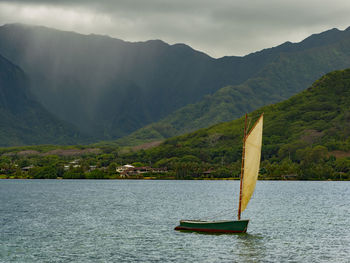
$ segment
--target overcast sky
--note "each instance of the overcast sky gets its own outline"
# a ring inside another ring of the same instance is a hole
[[[342,30],[350,26],[350,0],[215,0],[45,0],[0,0],[0,24],[17,22],[41,25],[87,34],[91,33],[108,35],[128,41],[142,41],[152,39],[160,39],[170,44],[179,43],[187,44],[214,57],[237,55],[243,55],[266,48],[278,45],[286,41],[297,42],[314,33],[318,33],[335,27]]]

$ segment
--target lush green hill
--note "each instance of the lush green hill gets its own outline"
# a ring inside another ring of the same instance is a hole
[[[73,144],[87,142],[87,137],[83,136],[78,130],[71,125],[59,120],[45,109],[37,102],[33,98],[29,91],[29,83],[27,78],[22,70],[0,55],[0,146],[28,145],[37,144]]]
[[[308,89],[283,102],[263,107],[249,114],[251,126],[259,115],[264,111],[264,128],[261,175],[271,178],[282,178],[286,175],[293,175],[300,179],[350,178],[350,69],[342,71],[337,71],[327,74],[317,81]],[[168,166],[181,174],[189,175],[198,174],[205,169],[212,167],[216,170],[217,175],[227,176],[232,170],[235,176],[239,175],[244,120],[241,118],[233,121],[219,124],[184,135],[168,139],[161,145],[149,150],[130,153],[124,157],[126,161],[133,161],[150,162],[159,166]]]
[[[299,43],[294,44],[290,43],[286,43],[278,47],[249,55],[265,57],[272,53],[276,55],[271,58],[252,76],[247,80],[238,85],[225,87],[221,89],[214,94],[205,96],[200,102],[188,105],[176,111],[157,123],[149,125],[118,141],[121,145],[136,144],[141,143],[145,141],[158,140],[181,134],[205,127],[241,116],[244,112],[248,112],[270,103],[274,103],[290,97],[292,95],[306,88],[317,79],[326,73],[335,70],[350,67],[350,29],[343,31],[334,29],[317,35],[312,36]],[[223,58],[228,60],[231,58]]]

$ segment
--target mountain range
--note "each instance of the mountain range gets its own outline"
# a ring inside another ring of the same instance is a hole
[[[127,136],[116,142],[123,144],[137,144],[141,142],[162,139],[238,117],[261,106],[283,100],[308,87],[312,82],[329,71],[350,67],[350,29],[342,31],[335,29],[313,35],[299,43],[287,42],[279,46],[253,53],[243,57],[226,57],[215,59],[184,44],[169,45],[159,40],[131,43],[106,36],[92,35],[85,35],[42,27],[19,24],[9,24],[0,27],[0,54],[23,71],[27,77],[32,97],[50,113],[54,122],[61,120],[70,127],[74,135],[79,128],[79,134],[88,134],[90,141],[111,140]],[[78,143],[77,136],[73,137],[65,143]],[[29,139],[25,144],[38,143]],[[8,145],[19,144],[8,141]]]

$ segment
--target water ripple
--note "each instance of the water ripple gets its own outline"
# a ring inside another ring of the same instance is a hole
[[[195,233],[181,233],[173,230],[179,219],[191,218],[195,219],[232,208],[232,219],[236,214],[235,208],[237,201],[239,181],[122,181],[26,180],[0,180],[0,262],[160,262],[350,262],[350,182],[258,182],[256,192],[243,217],[251,219],[247,234],[239,235],[206,235]]]

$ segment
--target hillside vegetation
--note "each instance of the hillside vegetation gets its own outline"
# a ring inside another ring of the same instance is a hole
[[[261,177],[266,178],[282,179],[288,177],[300,179],[340,179],[349,178],[350,174],[350,69],[342,71],[335,71],[324,76],[306,90],[283,102],[263,107],[249,114],[250,127],[264,111],[264,126]],[[185,176],[200,175],[204,169],[213,169],[213,175],[227,177],[228,174],[237,177],[240,171],[243,126],[245,121],[241,118],[233,121],[219,124],[184,135],[168,139],[161,145],[152,149],[130,153],[124,156],[126,161],[137,160],[141,162],[150,162],[160,166],[166,166],[174,170],[179,174]]]

